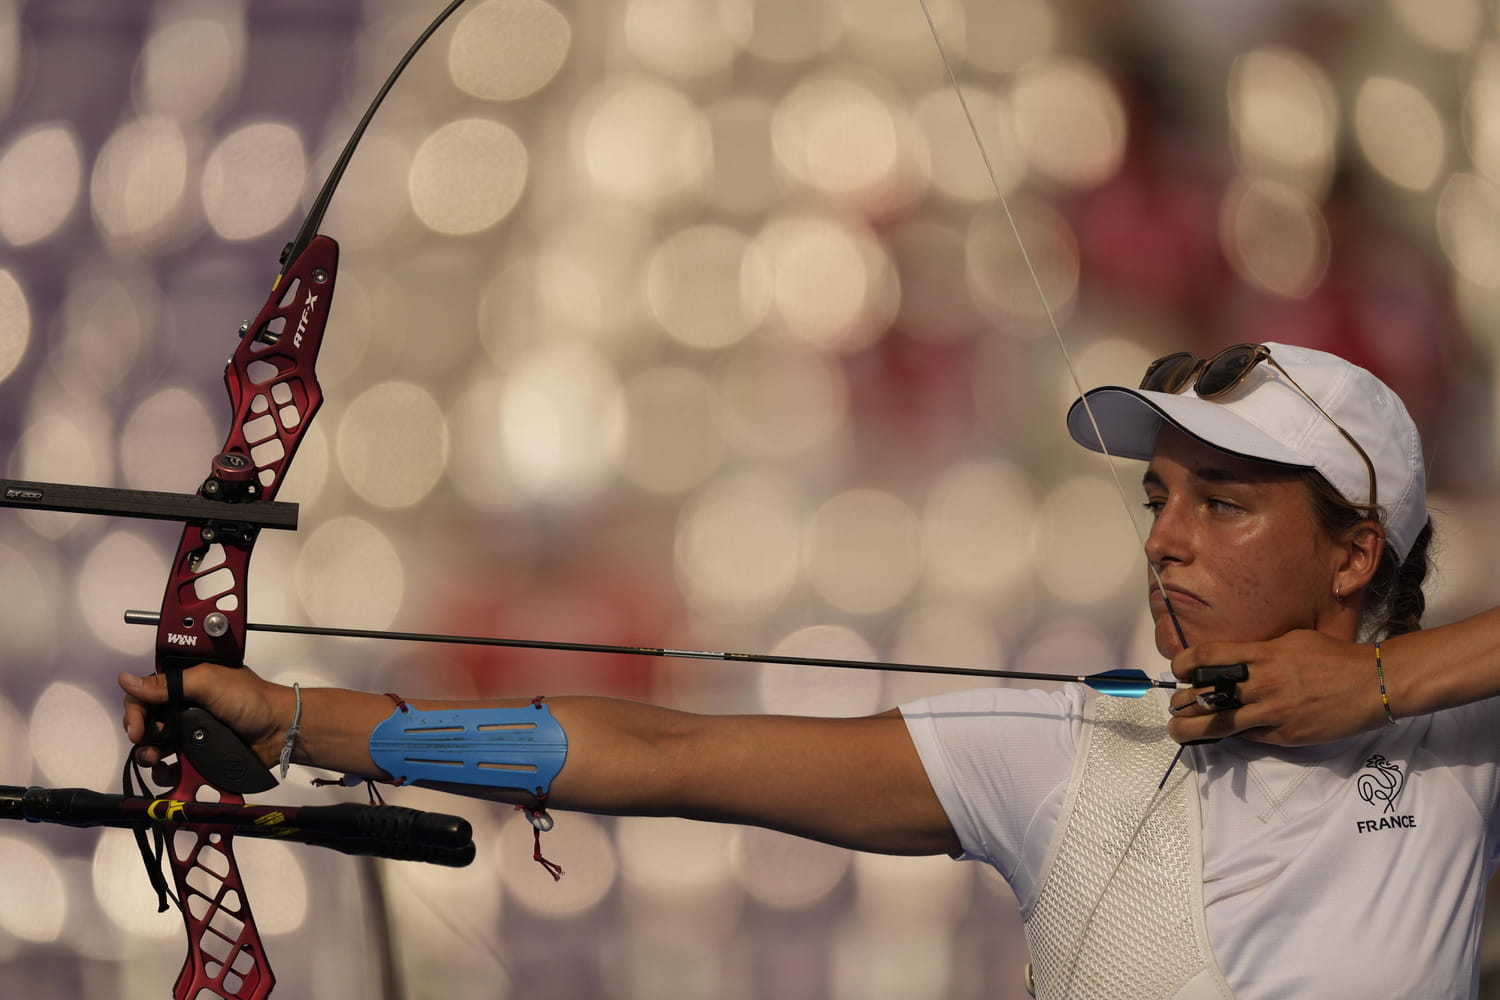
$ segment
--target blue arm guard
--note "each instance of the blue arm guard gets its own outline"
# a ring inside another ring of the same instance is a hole
[[[526,790],[542,799],[566,760],[567,742],[564,731],[545,704],[539,701],[524,708],[486,708],[422,711],[402,706],[372,731],[369,748],[372,760],[398,784],[452,783]]]

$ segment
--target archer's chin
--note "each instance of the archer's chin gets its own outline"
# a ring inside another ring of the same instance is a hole
[[[1154,622],[1154,638],[1157,651],[1166,659],[1170,660],[1184,648],[1178,636],[1177,630],[1170,616],[1164,613],[1156,615]]]

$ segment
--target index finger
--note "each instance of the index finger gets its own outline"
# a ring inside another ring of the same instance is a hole
[[[1167,725],[1168,736],[1180,744],[1203,742],[1214,742],[1241,734],[1255,728],[1254,722],[1242,717],[1246,710],[1242,707],[1192,715],[1179,715],[1172,718]]]
[[[1206,667],[1226,667],[1250,662],[1254,657],[1254,643],[1208,642],[1186,648],[1172,658],[1171,667],[1173,674],[1181,681],[1190,681],[1194,670]]]

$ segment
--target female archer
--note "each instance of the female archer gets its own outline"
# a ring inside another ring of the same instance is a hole
[[[1429,531],[1420,438],[1400,399],[1367,371],[1326,353],[1278,344],[1236,346],[1207,361],[1175,354],[1151,366],[1139,388],[1097,388],[1069,412],[1068,429],[1082,446],[1144,461],[1143,494],[1154,519],[1146,546],[1157,647],[1181,679],[1202,665],[1246,662],[1249,676],[1226,698],[1200,689],[1134,700],[1096,696],[1078,684],[1059,690],[984,689],[923,699],[871,718],[705,717],[632,702],[587,697],[448,703],[337,689],[294,691],[242,671],[204,665],[184,672],[185,692],[243,735],[268,765],[288,750],[299,763],[524,805],[615,814],[669,815],[759,825],[855,849],[896,854],[948,854],[991,864],[1009,881],[1022,905],[1038,997],[1142,998],[1474,997],[1484,887],[1496,865],[1500,759],[1492,737],[1500,720],[1499,610],[1446,628],[1419,632]],[[124,676],[126,733],[142,741],[146,706],[166,701],[162,679]]]

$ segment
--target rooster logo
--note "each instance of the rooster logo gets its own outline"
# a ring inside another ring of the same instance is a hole
[[[1396,803],[1404,787],[1405,778],[1399,766],[1391,763],[1382,755],[1377,754],[1371,756],[1365,761],[1364,769],[1358,777],[1357,786],[1359,794],[1363,800],[1372,805],[1384,802],[1384,812],[1389,813],[1393,811]]]

